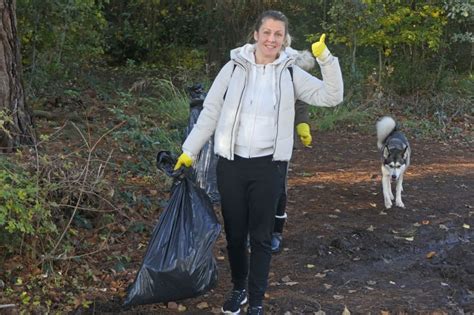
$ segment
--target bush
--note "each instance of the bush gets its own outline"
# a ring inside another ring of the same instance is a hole
[[[23,170],[16,165],[1,157],[0,163],[1,167],[0,174],[0,247],[6,248],[7,252],[12,252],[17,249],[22,239],[21,235],[42,237],[41,236],[47,234],[54,233],[57,231],[56,226],[51,220],[51,213],[42,197],[37,181],[37,177],[27,171]]]

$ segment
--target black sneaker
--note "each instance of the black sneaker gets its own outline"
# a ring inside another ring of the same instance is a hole
[[[242,290],[234,290],[231,292],[231,296],[225,301],[223,306],[221,310],[223,314],[239,314],[240,312],[240,306],[245,304],[247,301],[247,297],[246,290],[244,289]]]
[[[272,233],[271,245],[271,249],[272,253],[278,253],[282,250],[281,246],[282,240],[282,235],[283,234],[274,232],[275,233]]]
[[[253,307],[249,306],[247,311],[247,315],[262,315],[264,314],[264,310],[262,306],[255,306]]]

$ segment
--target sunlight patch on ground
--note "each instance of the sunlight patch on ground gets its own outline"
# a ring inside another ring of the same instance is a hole
[[[332,172],[317,172],[310,176],[302,177],[300,173],[297,172],[289,176],[289,185],[314,184],[325,184],[334,183],[341,184],[370,182],[380,180],[380,172],[375,172],[379,170],[364,171],[347,169],[349,170],[338,169]],[[416,166],[410,166],[406,173],[405,179],[421,178],[438,174],[443,175],[467,175],[470,173],[474,173],[474,163],[468,163],[458,163],[454,164],[438,163]]]

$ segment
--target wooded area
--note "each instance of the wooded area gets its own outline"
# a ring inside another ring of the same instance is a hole
[[[372,132],[375,117],[386,114],[396,115],[413,137],[472,144],[472,126],[474,91],[473,65],[474,49],[474,4],[468,0],[401,1],[261,0],[207,0],[203,1],[115,0],[0,0],[0,214],[0,306],[5,305],[30,313],[66,312],[89,307],[97,296],[90,288],[106,282],[108,292],[123,295],[127,282],[111,280],[111,276],[126,271],[132,261],[136,263],[143,251],[132,254],[124,251],[126,238],[142,249],[167,198],[170,179],[155,170],[155,155],[162,148],[178,154],[188,121],[189,105],[187,88],[198,81],[208,86],[219,69],[229,58],[229,50],[246,42],[256,17],[265,9],[281,10],[289,17],[294,49],[305,50],[323,33],[327,34],[326,44],[341,62],[346,90],[343,104],[334,109],[312,109],[313,131]]]

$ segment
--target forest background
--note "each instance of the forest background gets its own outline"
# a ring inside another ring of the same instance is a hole
[[[189,101],[186,88],[199,81],[208,87],[216,73],[229,58],[229,49],[245,43],[258,14],[268,8],[280,10],[288,16],[294,49],[307,49],[323,32],[327,34],[327,45],[341,62],[346,90],[344,103],[333,109],[311,109],[312,128],[316,138],[319,130],[336,129],[372,133],[374,119],[383,114],[393,114],[412,136],[472,142],[474,27],[474,5],[469,0],[417,1],[348,1],[208,0],[204,1],[116,0],[2,0],[0,7],[3,24],[6,12],[16,15],[13,32],[2,24],[2,33],[11,34],[20,47],[16,64],[20,80],[12,87],[21,89],[26,111],[14,111],[11,103],[0,103],[0,132],[5,141],[0,159],[0,305],[14,305],[22,310],[40,312],[71,311],[79,307],[88,307],[100,292],[123,293],[127,283],[111,280],[110,274],[125,272],[133,254],[142,256],[146,243],[133,244],[134,250],[124,250],[131,238],[146,241],[157,219],[157,211],[163,209],[171,181],[155,169],[155,155],[160,150],[169,150],[177,154],[188,123]],[[30,128],[17,135],[16,121],[27,121]],[[97,294],[97,283],[108,285]],[[4,48],[9,36],[1,37]]]

